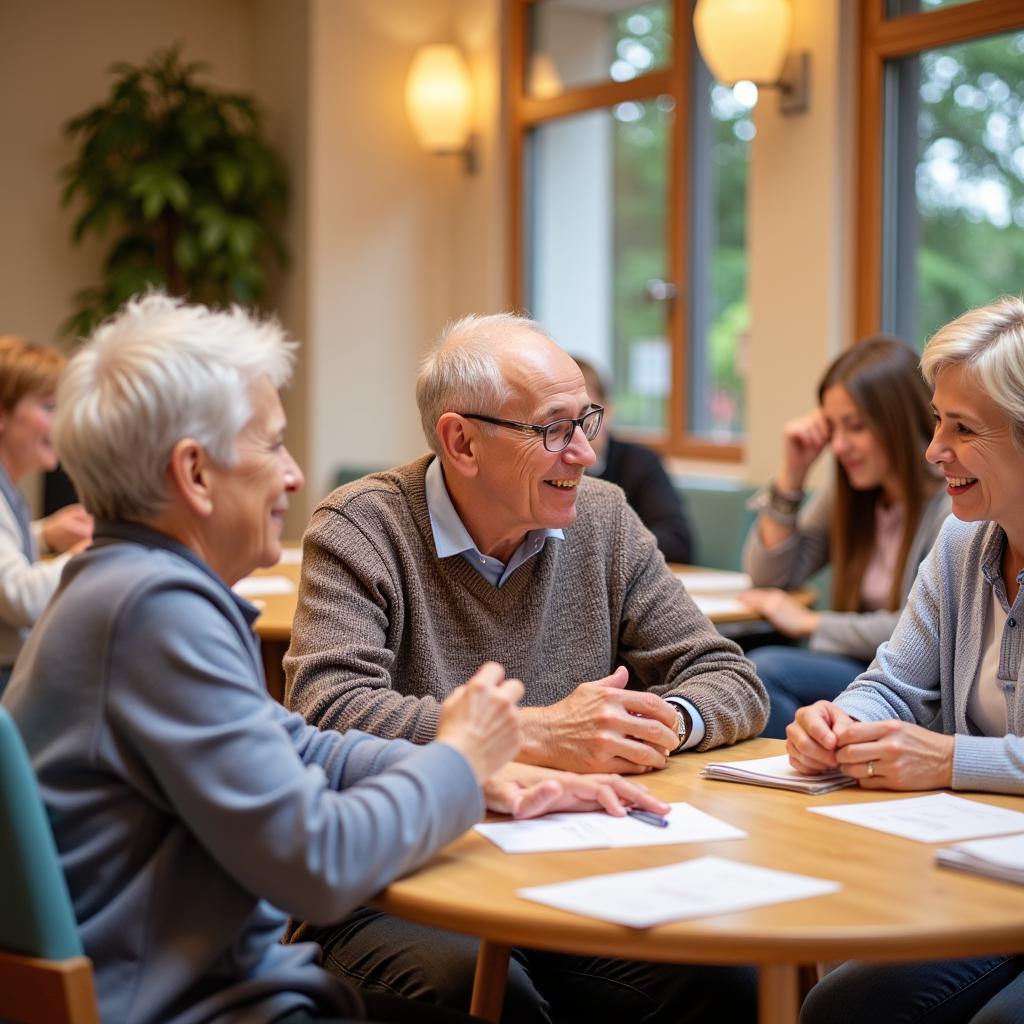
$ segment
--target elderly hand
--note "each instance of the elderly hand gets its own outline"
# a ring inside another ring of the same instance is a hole
[[[802,638],[812,635],[817,628],[821,615],[805,607],[784,591],[773,588],[760,588],[746,591],[738,595],[739,601],[767,620],[779,632],[792,638]]]
[[[858,722],[851,719],[835,728],[839,745],[836,756],[840,769],[865,789],[920,790],[947,788],[952,787],[954,736],[935,733],[918,725],[896,720],[873,722]]]
[[[783,430],[783,466],[775,483],[783,490],[792,491],[802,490],[807,472],[830,441],[831,431],[823,413],[819,408],[809,413],[786,423]]]
[[[668,813],[668,805],[654,797],[644,787],[615,775],[600,774],[582,775],[512,762],[488,779],[483,788],[488,808],[493,811],[510,814],[517,818],[527,818],[558,811],[589,811],[602,810],[614,816],[623,816],[628,808],[635,807],[661,814]]]
[[[636,773],[664,767],[669,753],[678,746],[677,714],[673,706],[655,694],[624,690],[629,675],[623,666],[601,680],[582,683],[565,698],[547,707],[522,709],[524,744],[519,760],[571,771]]]
[[[447,743],[463,754],[481,784],[515,756],[521,744],[522,736],[517,705],[523,694],[523,684],[518,680],[505,678],[502,666],[489,661],[483,665],[467,683],[457,688],[443,701],[436,740]]]
[[[80,504],[73,504],[62,508],[42,520],[42,538],[47,549],[56,552],[68,551],[76,553],[88,546],[92,539],[93,527],[93,519]]]
[[[792,767],[799,772],[810,775],[836,769],[838,765],[837,752],[841,744],[840,735],[854,720],[836,705],[829,701],[822,700],[798,709],[793,722],[787,726],[787,751]]]

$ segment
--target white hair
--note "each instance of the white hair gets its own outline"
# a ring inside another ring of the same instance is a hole
[[[467,412],[496,415],[511,396],[511,390],[505,380],[494,346],[494,341],[518,330],[528,331],[552,341],[544,328],[535,321],[509,312],[489,315],[470,315],[447,324],[421,363],[416,385],[416,398],[425,437],[432,451],[439,456],[442,450],[436,435],[436,424],[444,412]],[[495,429],[481,423],[481,430],[488,431]]]
[[[166,472],[173,447],[182,438],[193,437],[219,465],[230,466],[236,461],[235,440],[253,414],[249,390],[255,379],[266,376],[277,389],[290,379],[296,346],[274,319],[261,320],[237,306],[216,311],[155,292],[130,300],[123,309],[100,325],[70,361],[58,385],[53,438],[61,460],[88,511],[101,518],[146,521],[163,510],[168,499]]]
[[[938,375],[947,367],[961,365],[1011,420],[1011,433],[1017,447],[1024,451],[1024,300],[1015,296],[1005,296],[988,305],[968,311],[937,331],[927,343],[921,357],[921,371],[928,385],[933,388]]]

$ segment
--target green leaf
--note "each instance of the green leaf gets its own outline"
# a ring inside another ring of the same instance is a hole
[[[245,169],[240,163],[225,156],[220,156],[214,159],[214,173],[221,195],[227,200],[233,200],[238,196],[245,178]]]
[[[174,259],[183,270],[190,270],[198,264],[201,252],[199,242],[193,234],[183,233],[178,238],[174,248]]]

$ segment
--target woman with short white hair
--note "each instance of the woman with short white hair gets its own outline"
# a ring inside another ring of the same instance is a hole
[[[787,731],[787,748],[794,767],[807,773],[838,767],[865,789],[916,790],[942,788],[1024,794],[1024,455],[1024,300],[1009,297],[964,314],[937,332],[925,348],[921,369],[932,390],[935,430],[926,457],[943,471],[953,512],[923,565],[891,640],[881,645],[874,663],[832,702],[822,701],[799,710]],[[936,963],[877,966],[846,963],[813,989],[802,1014],[803,1021],[836,1024],[849,1021],[999,1024],[1024,1020],[1024,957],[1007,955]]]
[[[624,815],[623,800],[664,813],[666,806],[622,780],[501,770],[520,744],[517,703],[523,686],[489,663],[444,702],[436,741],[425,746],[315,729],[271,700],[265,690],[259,647],[251,627],[259,612],[230,588],[249,571],[278,561],[285,509],[304,477],[284,445],[285,416],[277,391],[290,376],[294,347],[274,321],[259,321],[239,309],[219,312],[150,294],[104,324],[72,360],[61,382],[55,438],[69,474],[97,523],[95,544],[67,565],[58,590],[23,652],[3,701],[23,734],[48,809],[85,950],[93,961],[101,1017],[140,1024],[292,1024],[347,1019],[462,1020],[463,1015],[360,991],[322,969],[315,945],[279,943],[288,914],[325,923],[339,919],[399,875],[410,871],[480,818],[485,806],[518,814],[600,807]]]

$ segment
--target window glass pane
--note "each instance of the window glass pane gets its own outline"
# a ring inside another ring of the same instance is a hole
[[[1024,82],[1024,33],[1012,33],[928,51],[893,64],[887,77],[886,178],[885,325],[920,345],[934,330],[970,307],[989,302],[1005,292],[1020,294],[1024,252]]]
[[[667,160],[673,104],[666,98],[645,103],[631,102],[545,123],[532,132],[527,151],[525,204],[527,227],[525,250],[529,308],[565,349],[586,358],[611,377],[616,426],[656,433],[664,431],[671,380],[671,353],[666,324],[669,303],[658,288],[666,276],[667,197]]]
[[[886,7],[886,13],[887,17],[893,17],[937,9],[958,6],[968,3],[974,2],[974,0],[887,0]]]
[[[609,81],[625,81],[671,64],[672,28],[671,4],[665,0],[641,3],[636,0],[541,0],[531,7],[529,15],[529,49],[526,65],[526,93],[539,98],[551,97],[569,88]]]
[[[696,68],[695,94],[707,97],[707,102],[694,111],[694,151],[691,163],[692,181],[690,283],[691,313],[689,383],[689,432],[725,443],[742,437],[744,426],[744,367],[750,320],[747,291],[746,220],[747,181],[750,145],[755,133],[751,110],[757,99],[757,88],[748,82],[731,88],[714,82],[701,61]]]

